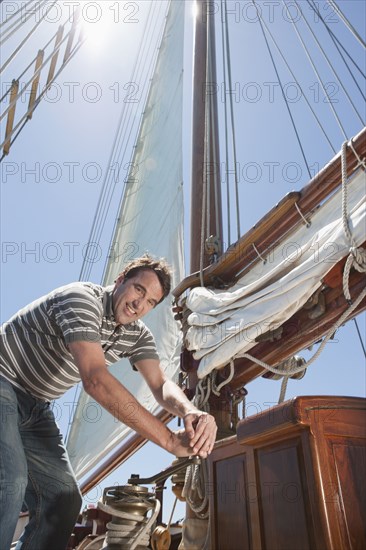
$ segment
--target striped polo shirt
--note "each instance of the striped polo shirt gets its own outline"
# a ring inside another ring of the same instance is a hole
[[[123,357],[128,357],[132,365],[139,360],[148,359],[159,359],[154,339],[148,328],[139,320],[127,325],[117,325],[114,318],[112,302],[113,286],[104,287],[88,282],[78,282],[61,287],[33,302],[19,311],[7,322],[1,326],[0,336],[1,340],[0,374],[15,386],[42,400],[49,401],[59,397],[71,387],[80,381],[80,373],[66,344],[76,341],[99,342],[103,349],[107,366]]]

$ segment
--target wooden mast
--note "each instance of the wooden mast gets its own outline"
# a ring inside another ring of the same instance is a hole
[[[206,205],[204,199],[204,186],[207,180],[210,199],[209,204],[210,218],[209,235],[216,236],[222,244],[222,230],[221,197],[219,190],[216,192],[217,202],[215,202],[215,178],[220,179],[219,174],[218,120],[217,113],[217,96],[215,92],[216,80],[214,12],[214,2],[209,2],[202,0],[196,0],[196,13],[194,33],[193,84],[192,162],[191,185],[191,228],[190,251],[190,269],[191,273],[200,269],[202,222],[202,212],[206,211]],[[210,256],[206,253],[203,260],[203,268],[210,264]],[[209,124],[209,136],[207,139],[207,128]],[[208,55],[208,46],[210,46],[210,55]]]
[[[190,267],[191,273],[215,265],[216,260],[222,253],[223,234],[222,225],[222,206],[220,185],[218,123],[215,41],[215,4],[211,1],[196,0],[196,14],[194,34],[193,89],[192,157],[191,206],[191,257]],[[231,434],[232,414],[230,403],[232,397],[225,391],[218,397],[212,394],[209,400],[210,412],[215,416],[218,427],[218,439]],[[184,351],[182,355],[181,368],[189,374],[186,384],[189,391],[189,396],[193,397],[198,380],[197,375],[198,364],[192,360],[191,353]],[[206,239],[212,236],[217,245],[216,251],[209,250]],[[204,240],[202,244],[202,235]]]

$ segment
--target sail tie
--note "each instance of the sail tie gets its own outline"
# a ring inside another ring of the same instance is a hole
[[[226,385],[229,384],[232,379],[234,375],[234,363],[233,358],[230,362],[230,371],[228,377],[216,385],[216,377],[218,371],[215,369],[211,372],[204,378],[197,383],[195,396],[193,400],[195,406],[199,409],[206,412],[209,410],[208,400],[211,393],[219,397],[221,389]]]
[[[296,209],[304,223],[306,227],[310,227],[311,225],[311,221],[307,220],[301,211],[296,201],[294,204],[296,208]]]
[[[214,395],[219,396],[220,394],[221,389],[231,381],[234,375],[234,363],[232,359],[230,362],[230,372],[227,378],[220,383],[220,384],[216,386],[216,381],[215,383],[217,373],[216,369],[209,374],[212,376],[211,385],[211,390]]]
[[[358,166],[362,166],[365,171],[366,169],[366,161],[364,157],[362,160],[355,149],[353,142],[353,138],[351,138],[347,145],[351,148],[358,162]]]
[[[255,251],[257,255],[263,262],[265,265],[267,262],[267,261],[260,253],[258,249],[254,243],[251,243],[253,248]]]

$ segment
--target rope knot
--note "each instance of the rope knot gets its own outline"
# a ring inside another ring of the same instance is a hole
[[[353,266],[357,271],[361,272],[365,272],[366,270],[366,250],[361,247],[356,247],[352,246],[351,248],[350,246],[350,254],[352,255],[353,261]]]

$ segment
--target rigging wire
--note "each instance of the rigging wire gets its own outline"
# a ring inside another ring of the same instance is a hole
[[[282,82],[271,50],[268,42],[267,37],[264,31],[262,19],[261,15],[254,0],[252,2],[256,9],[259,21],[263,35],[267,48],[269,54],[279,83],[284,101],[295,133],[302,155],[308,172],[309,177],[311,180],[311,173],[305,153],[298,132],[295,122],[293,118],[292,113],[285,95]]]
[[[31,78],[23,87],[14,99],[9,105],[5,111],[0,115],[0,121],[7,115],[11,108],[15,105],[18,100],[26,91],[28,87],[39,74],[42,70],[56,53],[60,50],[63,44],[72,32],[72,27],[67,34],[63,38],[57,46],[42,63],[38,68],[33,74]],[[82,40],[83,44],[86,38]],[[66,63],[64,62],[62,66]],[[4,146],[2,144],[0,147]]]
[[[273,35],[264,20],[260,18],[260,23],[262,23],[267,32],[271,38],[278,52],[295,82],[301,92],[304,99],[311,112],[330,147],[330,148],[335,155],[337,151],[331,142],[328,135],[319,119],[311,105],[303,89],[291,68],[288,63],[285,56],[279,47]],[[251,1],[254,3],[254,0]],[[269,48],[269,46],[266,47]]]
[[[41,19],[37,22],[27,35],[13,52],[7,60],[0,68],[0,75],[3,71],[16,56],[21,50],[25,44],[45,18],[49,10],[44,12],[44,14]],[[55,5],[58,0],[55,0],[49,8],[50,9],[52,9],[53,5]]]
[[[237,171],[237,159],[236,148],[235,129],[234,116],[232,95],[230,93],[230,108],[231,122],[232,136],[233,158],[234,164],[235,186],[236,209],[237,225],[237,235],[239,240],[241,235],[240,224],[239,196],[239,191],[238,187],[239,181]],[[232,89],[231,59],[230,52],[230,47],[228,25],[228,18],[226,15],[225,20],[225,27],[226,31],[225,35],[226,39],[227,64],[229,85],[229,89]],[[227,14],[227,4],[226,0],[225,1],[225,14]]]
[[[364,100],[366,100],[366,97],[358,83],[348,64],[345,59],[340,49],[341,48],[348,57],[355,67],[359,72],[365,80],[366,76],[342,44],[331,30],[325,21],[316,5],[314,0],[307,0],[309,6],[319,18],[322,22],[329,35],[335,46],[347,69],[354,83],[358,89]]]
[[[220,213],[221,213],[221,202],[219,198],[221,195],[221,191],[220,187],[221,183],[221,174],[220,167],[217,156],[218,144],[217,130],[215,122],[216,103],[216,99],[212,99],[210,112],[211,116],[212,134],[213,139],[212,142],[213,164],[214,168],[213,174],[215,210],[215,222],[217,231],[217,235],[222,235],[222,221]],[[213,81],[217,79],[214,61],[210,55],[210,71]],[[210,42],[213,40],[210,36]],[[211,47],[209,51],[211,51]]]
[[[72,51],[69,56],[63,64],[55,74],[52,80],[44,88],[38,97],[33,107],[26,112],[13,129],[10,135],[16,134],[10,142],[11,146],[15,141],[26,124],[31,119],[27,118],[29,113],[34,111],[39,105],[42,98],[51,84],[53,83],[62,71],[79,50],[84,43],[87,38],[84,38],[78,42]],[[0,164],[7,155],[3,153],[0,159]],[[8,139],[7,137],[1,145],[0,143],[0,150]]]
[[[0,145],[0,150],[15,133],[17,138],[24,125],[30,120],[29,116],[39,104],[46,92],[70,60],[85,42],[86,38],[80,40],[59,69],[50,82],[45,85],[42,91],[37,98],[34,105],[28,108],[25,114],[20,119],[9,134]],[[54,54],[61,46],[68,35],[66,35],[59,45],[42,64],[35,72],[31,79],[23,88],[5,111],[0,117],[0,121],[6,115],[19,98],[26,90],[29,85],[40,72]],[[4,152],[0,159],[0,164],[6,155]],[[12,139],[9,145],[13,144],[15,139]]]
[[[313,69],[322,88],[324,94],[328,101],[329,105],[345,139],[348,140],[347,134],[335,109],[334,108],[333,103],[330,99],[322,79],[317,69],[308,49],[306,46],[302,37],[293,18],[292,20],[292,24],[297,35],[305,51],[309,61]],[[288,7],[285,0],[281,0],[283,4],[288,12]]]
[[[213,169],[206,173],[207,180],[207,194],[206,207],[207,211],[206,222],[206,238],[209,239],[211,232],[211,211],[210,204],[214,203],[215,225],[218,236],[222,234],[219,198],[220,167],[217,161],[217,130],[215,122],[216,102],[216,95],[210,94],[206,102],[207,108],[207,123],[208,147],[205,153],[205,163],[209,166],[213,166]],[[212,22],[212,18],[209,18],[208,24],[207,45],[207,80],[206,84],[217,81],[215,62],[213,51],[215,33],[215,29]],[[211,188],[213,188],[213,197],[211,197]]]
[[[31,61],[28,65],[23,71],[17,78],[16,80],[20,80],[35,63],[37,58],[37,54]],[[49,40],[43,47],[42,49],[45,51],[53,40],[55,39],[58,33],[58,31],[56,31],[52,37]],[[0,104],[10,92],[11,90],[11,85],[8,90],[5,93],[0,100]],[[65,27],[65,22],[64,24],[60,26]],[[59,50],[54,50],[54,54],[55,53]],[[1,73],[1,68],[0,71]]]
[[[230,200],[229,173],[229,162],[228,139],[228,121],[227,108],[227,104],[225,101],[224,110],[224,119],[225,141],[225,148],[226,170],[225,169],[226,177],[226,199],[227,221],[228,245],[231,245],[231,224],[230,219],[231,215]],[[222,37],[222,54],[223,74],[223,78],[224,88],[226,91],[226,72],[227,72],[225,60],[226,58],[225,46],[224,33],[224,21],[221,17]],[[221,0],[221,12],[224,13],[224,0]]]
[[[346,88],[343,84],[337,72],[333,66],[329,58],[320,43],[311,27],[308,22],[298,3],[298,0],[295,0],[295,4],[296,4],[306,24],[318,46],[328,64],[328,65],[335,76],[339,84],[354,110],[360,121],[363,126],[365,124],[362,118],[350,96]]]
[[[28,5],[37,0],[28,0],[27,2],[23,3],[19,9],[12,14],[5,20],[1,22],[0,23],[0,29],[15,17],[24,10],[25,10]]]
[[[206,99],[205,106],[205,136],[204,159],[205,170],[203,175],[204,179],[203,185],[206,187],[206,199],[203,203],[203,211],[205,211],[206,231],[201,234],[202,241],[201,244],[202,262],[200,272],[203,268],[205,244],[205,240],[210,236],[211,212],[210,204],[211,202],[211,175],[209,172],[208,168],[211,162],[211,150],[212,136],[211,125],[212,121],[211,116],[213,100],[211,95]],[[211,33],[210,30],[207,34],[207,48],[206,89],[208,82],[212,82],[212,67],[211,44]],[[208,27],[210,24],[211,17],[208,20]]]
[[[356,318],[353,319],[355,325],[361,347],[363,351],[363,353],[366,359],[366,351],[365,347],[361,334]]]
[[[333,7],[337,13],[341,18],[344,22],[347,27],[363,47],[366,48],[366,44],[356,30],[345,16],[334,0],[328,0],[329,5]]]
[[[0,41],[0,46],[2,46],[7,40],[13,36],[15,32],[21,28],[33,15],[37,15],[43,5],[47,5],[48,0],[43,0],[37,3],[36,4],[37,8],[33,11],[29,12],[27,17],[24,18],[24,21],[22,16],[10,26],[8,34],[5,34]],[[17,25],[14,29],[12,28],[16,25]],[[46,14],[48,13],[46,9]]]

